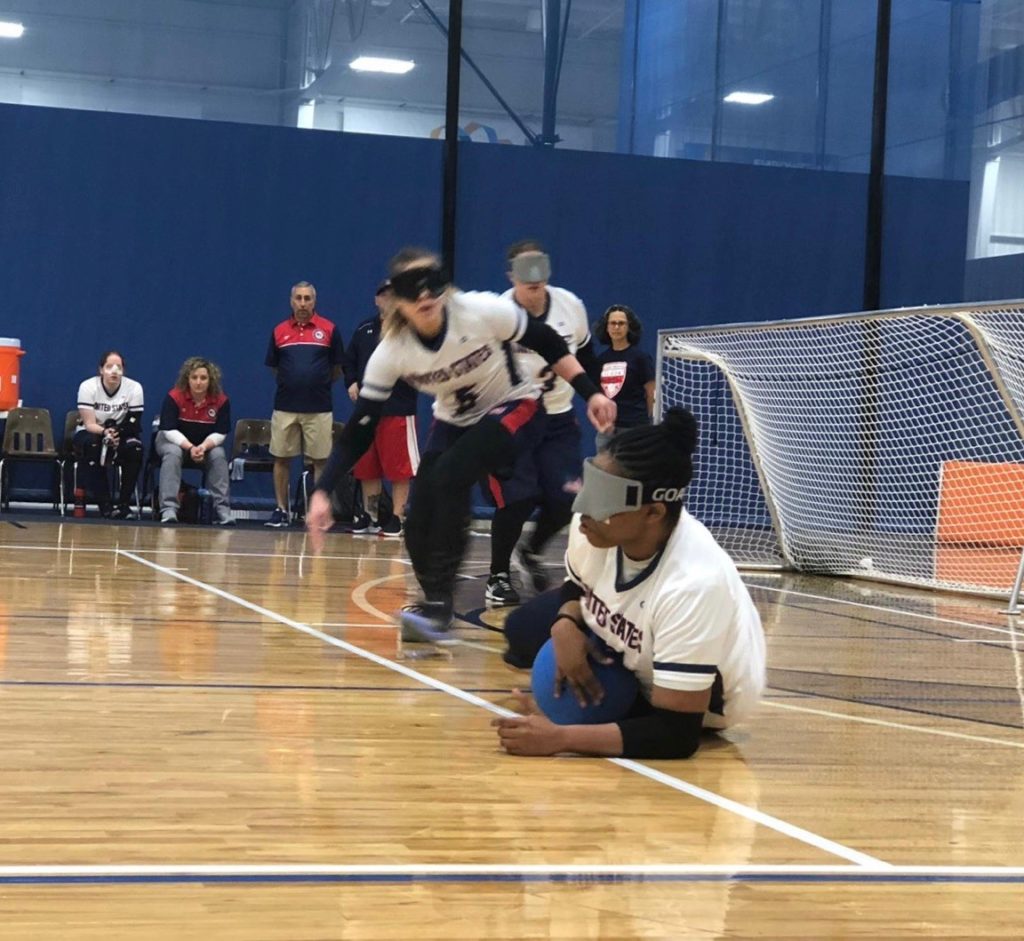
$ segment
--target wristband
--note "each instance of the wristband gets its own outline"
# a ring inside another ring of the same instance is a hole
[[[570,384],[577,394],[587,402],[593,395],[602,394],[599,388],[585,372],[581,372],[572,379]]]
[[[557,623],[558,620],[565,619],[570,620],[582,633],[589,633],[589,628],[583,621],[568,613],[559,613],[552,624]]]

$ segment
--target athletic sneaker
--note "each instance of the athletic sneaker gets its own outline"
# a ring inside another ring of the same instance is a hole
[[[485,593],[485,599],[488,607],[498,607],[518,605],[520,601],[519,594],[512,584],[508,572],[503,572],[490,575],[487,582]]]
[[[353,523],[352,534],[358,534],[375,535],[381,532],[381,527],[366,512],[359,515]]]
[[[176,511],[172,509],[166,509],[162,511],[160,522],[165,525],[176,524],[178,523],[178,519]]]
[[[236,521],[230,511],[224,511],[223,514],[218,515],[212,523],[216,526],[236,526]]]
[[[264,523],[265,527],[282,528],[289,526],[289,516],[288,511],[277,506],[268,521]]]
[[[137,520],[139,517],[137,512],[130,506],[119,504],[110,511],[110,519],[131,520]]]
[[[515,563],[527,576],[535,592],[539,594],[547,590],[550,585],[550,581],[541,561],[542,557],[529,551],[524,546],[520,546],[515,549],[513,557]]]
[[[421,643],[433,643],[441,645],[455,644],[458,640],[452,635],[453,621],[445,606],[440,603],[423,601],[404,606],[401,610],[399,618],[401,630],[401,639],[406,642]]]
[[[402,537],[403,533],[402,523],[399,517],[393,514],[388,521],[379,527],[380,535],[385,538],[397,539]]]

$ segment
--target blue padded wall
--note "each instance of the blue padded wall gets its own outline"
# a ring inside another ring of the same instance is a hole
[[[235,417],[269,417],[274,381],[264,362],[270,331],[289,311],[289,286],[302,279],[317,285],[321,313],[342,325],[345,334],[374,311],[373,292],[398,241],[435,242],[440,201],[441,145],[432,141],[352,137],[322,132],[20,107],[0,107],[0,334],[19,337],[27,352],[22,361],[22,394],[27,404],[46,406],[56,417],[74,406],[78,383],[95,372],[98,355],[109,346],[123,350],[129,375],[145,384],[148,419],[153,417],[187,355],[206,354],[222,365]],[[334,395],[339,418],[346,416],[348,399],[340,387]]]
[[[79,381],[94,373],[99,352],[114,345],[124,350],[130,375],[144,383],[151,419],[185,356],[203,352],[223,365],[235,417],[266,417],[272,407],[273,379],[263,363],[269,332],[287,314],[289,285],[304,278],[318,286],[321,313],[339,323],[346,337],[372,310],[372,294],[391,254],[404,244],[439,244],[442,145],[435,141],[0,105],[0,334],[23,340],[22,386],[25,403],[49,408],[57,419],[73,406]],[[461,145],[457,276],[462,287],[504,289],[503,249],[515,239],[534,234],[546,242],[554,260],[555,282],[580,293],[594,318],[611,302],[630,302],[646,321],[648,350],[658,327],[826,314],[860,308],[866,178],[859,175],[468,144]],[[890,306],[961,300],[967,195],[966,184],[892,179],[887,184],[885,303]],[[348,398],[339,387],[335,396],[337,419],[349,414]]]
[[[544,241],[553,257],[553,282],[579,293],[595,318],[612,302],[626,302],[636,309],[651,337],[657,329],[677,326],[776,319],[861,310],[867,179],[865,175],[576,152],[549,152],[464,145],[460,154],[459,281],[472,286],[505,284],[502,261],[507,244],[531,235]],[[966,183],[892,178],[886,180],[885,251],[883,302],[887,307],[949,302],[962,298],[968,188]]]

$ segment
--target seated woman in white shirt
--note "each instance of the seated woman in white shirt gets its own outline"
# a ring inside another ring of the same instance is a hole
[[[143,388],[139,383],[125,376],[124,358],[120,352],[111,350],[103,353],[98,363],[98,374],[80,383],[77,402],[80,418],[73,443],[84,465],[82,476],[86,491],[96,499],[102,517],[127,519],[138,518],[131,504],[142,463],[141,422],[144,404]],[[107,467],[120,466],[120,485],[115,506],[111,498]]]

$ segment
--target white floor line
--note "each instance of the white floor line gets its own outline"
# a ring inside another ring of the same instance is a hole
[[[883,612],[892,616],[912,617],[944,624],[1011,635],[1015,632],[1011,629],[1001,628],[977,623],[957,620],[934,615],[837,598],[784,588],[778,588],[751,583],[747,586],[754,589],[812,599],[816,601],[861,608],[876,612]]]
[[[213,556],[232,558],[251,558],[296,559],[309,560],[313,558],[312,553],[226,552],[207,550],[185,550],[169,546],[163,547],[134,548],[130,550],[139,554],[151,554],[174,553],[181,555]],[[128,551],[117,546],[105,547],[80,547],[27,545],[0,543],[0,549],[9,549],[58,552],[93,553],[123,553]],[[345,561],[399,563],[411,565],[407,558],[397,557],[354,555],[332,555],[324,553],[316,558]]]
[[[1000,639],[978,638],[950,638],[951,642],[990,646],[1003,645],[1014,645],[1018,642],[1013,638],[1005,640]]]
[[[0,866],[0,880],[24,878],[85,878],[108,879],[139,877],[214,877],[387,876],[474,876],[478,877],[539,876],[585,877],[644,876],[653,877],[720,876],[738,879],[768,875],[800,877],[814,876],[894,878],[906,877],[1024,879],[1024,866],[834,865],[766,864],[482,864],[462,863],[440,864],[364,864],[270,863],[266,864],[204,864],[10,865]]]
[[[309,622],[309,626],[316,628],[367,628],[371,627],[376,628],[386,628],[390,626],[387,622],[377,621],[373,622]]]
[[[118,550],[120,555],[208,592],[272,620],[319,639],[451,696],[500,716],[513,716],[514,712],[497,706],[486,700],[393,661],[336,638],[216,587],[162,566],[126,550]],[[863,866],[888,867],[887,863],[772,816],[627,759],[609,759],[609,761],[652,780],[731,812],[824,851]]]
[[[773,700],[762,700],[761,705],[784,710],[800,712],[826,717],[912,732],[975,742],[998,745],[1014,748],[1024,749],[1024,741],[1018,742],[944,730],[935,729],[864,717],[784,703]]]

